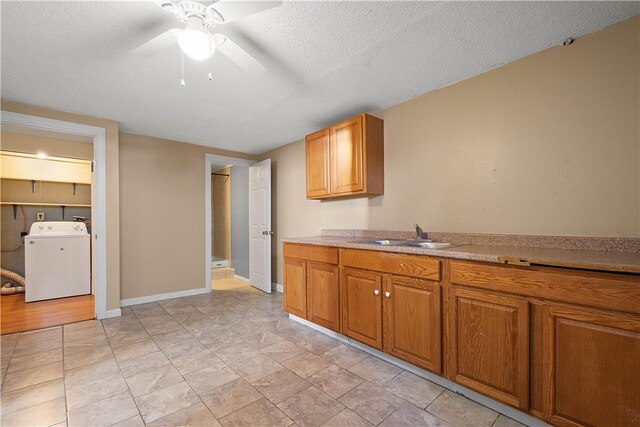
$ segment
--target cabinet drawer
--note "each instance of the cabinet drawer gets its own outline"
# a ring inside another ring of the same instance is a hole
[[[450,282],[455,285],[462,285],[484,289],[501,291],[528,296],[552,300],[636,313],[640,313],[640,306],[636,303],[640,298],[640,276],[635,276],[597,272],[564,270],[545,267],[517,267],[458,261],[450,261]]]
[[[283,255],[284,257],[318,262],[332,264],[338,264],[338,249],[330,247],[315,245],[294,244],[290,243],[284,243],[283,248]]]
[[[378,271],[385,273],[416,277],[439,281],[440,279],[440,261],[436,259],[424,256],[418,256],[371,251],[344,249],[341,256],[343,266]]]

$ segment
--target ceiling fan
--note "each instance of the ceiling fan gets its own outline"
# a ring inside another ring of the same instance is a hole
[[[184,24],[185,28],[172,28],[134,49],[132,53],[142,56],[153,56],[177,43],[184,54],[196,60],[204,60],[213,56],[214,52],[218,50],[249,73],[258,73],[266,69],[263,65],[225,35],[211,32],[214,27],[257,13],[279,6],[282,1],[207,0],[209,1],[183,0],[172,1],[168,0],[154,1],[168,12],[173,13],[180,22]],[[184,87],[184,75],[181,83]],[[211,71],[208,79],[212,78]],[[183,61],[183,75],[184,73],[184,59]]]

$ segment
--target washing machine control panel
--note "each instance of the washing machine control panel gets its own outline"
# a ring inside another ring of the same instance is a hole
[[[29,235],[58,235],[81,234],[87,234],[88,232],[84,223],[73,222],[69,221],[48,221],[46,222],[35,222],[31,227]]]

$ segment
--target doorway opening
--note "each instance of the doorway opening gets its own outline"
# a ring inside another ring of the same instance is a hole
[[[268,293],[271,291],[270,216],[270,160],[257,163],[250,160],[207,154],[205,154],[205,292],[212,292],[212,281],[233,279],[247,282],[252,286]]]
[[[92,160],[93,167],[90,196],[91,216],[91,263],[92,267],[91,280],[91,289],[94,300],[93,317],[98,318],[112,317],[120,315],[120,309],[107,311],[107,269],[106,220],[106,132],[105,128],[60,120],[2,110],[1,115],[2,128],[17,127],[26,128],[32,135],[64,135],[71,140],[80,140],[92,144],[93,153]]]
[[[229,165],[224,166],[212,165],[211,180],[211,207],[212,217],[211,226],[212,256],[211,260],[212,278],[212,286],[221,279],[237,278],[248,282],[248,199],[246,188],[249,167]]]
[[[206,180],[205,185],[205,229],[206,234],[205,261],[205,292],[211,292],[214,282],[225,279],[235,279],[249,282],[248,195],[248,182],[249,166],[255,162],[249,160],[206,154],[205,159]]]
[[[33,129],[19,125],[2,124],[3,149],[0,153],[1,168],[0,179],[3,191],[1,195],[2,227],[1,245],[2,249],[2,334],[27,331],[95,318],[95,300],[91,285],[92,262],[91,258],[92,180],[93,140],[89,137]]]

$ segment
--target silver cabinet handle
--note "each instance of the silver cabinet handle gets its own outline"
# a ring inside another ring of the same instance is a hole
[[[391,295],[391,293],[387,291],[386,293],[385,291],[385,295],[388,299]]]
[[[374,290],[374,295],[379,295],[380,291],[378,290]]]

